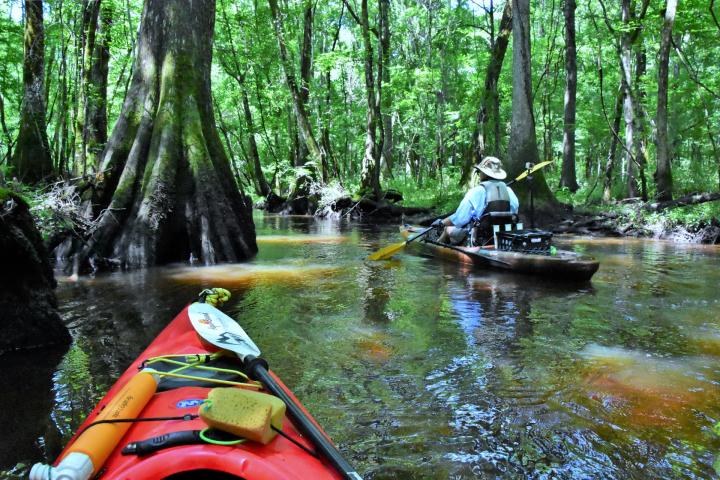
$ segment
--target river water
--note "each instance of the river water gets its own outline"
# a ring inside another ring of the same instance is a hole
[[[0,451],[0,470],[55,455],[96,401],[152,339],[203,287],[222,286],[234,292],[224,311],[238,320],[262,349],[271,366],[304,403],[365,478],[603,478],[716,478],[713,462],[720,469],[720,365],[720,248],[635,240],[562,238],[561,246],[597,257],[602,265],[590,284],[572,285],[531,277],[471,270],[408,251],[387,262],[365,262],[367,254],[399,239],[396,228],[321,221],[309,217],[255,216],[260,252],[252,263],[208,268],[177,266],[83,278],[74,284],[60,279],[58,294],[62,315],[76,338],[68,353],[6,357],[6,372],[0,375],[1,429],[7,434]]]

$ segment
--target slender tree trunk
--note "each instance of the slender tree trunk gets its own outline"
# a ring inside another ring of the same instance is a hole
[[[3,136],[5,137],[6,149],[6,153],[2,161],[7,161],[9,162],[12,157],[12,153],[13,141],[9,130],[6,123],[5,106],[4,99],[1,93],[0,96],[0,125],[2,128]]]
[[[22,181],[34,183],[50,176],[53,172],[53,164],[46,129],[46,122],[45,118],[46,108],[44,92],[44,43],[43,4],[42,0],[25,0],[24,60],[23,65],[23,78],[24,92],[21,109],[19,132],[11,164],[15,169],[14,175]]]
[[[221,13],[224,24],[226,30],[232,58],[232,68],[221,60],[221,62],[230,76],[238,83],[242,98],[242,109],[247,129],[249,150],[248,155],[253,167],[254,179],[254,183],[257,187],[257,193],[266,198],[271,192],[271,189],[262,170],[262,167],[255,137],[256,130],[250,106],[249,97],[245,80],[244,70],[239,63],[238,56],[233,39],[233,32],[230,26],[225,9],[222,8]]]
[[[636,157],[636,165],[638,169],[638,175],[640,182],[640,192],[642,200],[647,202],[647,191],[646,168],[649,158],[647,144],[647,115],[644,106],[646,95],[645,89],[643,83],[643,78],[646,72],[647,62],[644,46],[640,44],[636,56],[635,93],[635,103],[637,106],[635,118],[635,133],[634,137]]]
[[[301,138],[307,148],[312,159],[320,164],[323,162],[324,153],[321,147],[315,140],[304,103],[302,101],[300,91],[297,84],[293,67],[286,46],[283,24],[277,2],[277,0],[268,0],[272,14],[274,27],[280,54],[280,59],[282,64],[286,82],[291,94],[295,118],[297,123]]]
[[[379,169],[379,160],[376,135],[378,118],[375,94],[373,66],[373,49],[371,43],[367,0],[361,0],[361,26],[364,49],[364,68],[366,91],[367,104],[365,150],[362,162],[360,191],[372,191],[376,199],[380,199],[380,188],[378,176],[375,169]]]
[[[621,88],[617,96],[614,111],[611,135],[611,145],[608,154],[604,175],[603,201],[607,203],[612,199],[612,176],[616,160],[617,148],[619,141],[619,132],[622,114],[624,96]]]
[[[313,4],[311,0],[306,0],[304,9],[303,20],[303,31],[302,42],[300,48],[300,83],[299,98],[305,112],[309,112],[310,85],[312,74],[313,40]],[[302,139],[302,135],[298,128],[298,151],[296,155],[296,166],[303,166],[307,162],[308,148]],[[326,171],[323,163],[321,172],[323,176],[323,181],[326,181]]]
[[[250,107],[247,91],[245,87],[244,76],[238,75],[238,81],[241,87],[243,111],[248,132],[249,155],[254,167],[255,175],[259,190],[260,195],[266,197],[271,193],[271,189],[262,170],[262,167],[255,137],[255,126]]]
[[[101,7],[99,23],[95,37],[95,44],[93,48],[93,54],[88,77],[89,81],[86,88],[87,96],[84,140],[86,152],[86,159],[88,167],[92,170],[96,169],[102,152],[107,141],[107,95],[110,49],[110,33],[113,13],[112,2],[104,1]]]
[[[392,176],[393,158],[393,141],[392,108],[392,97],[389,90],[385,88],[390,82],[390,63],[391,33],[390,26],[391,4],[390,0],[379,0],[380,38],[379,45],[381,50],[379,58],[378,87],[378,97],[380,98],[381,126],[381,140],[380,138],[381,152],[380,163],[385,166],[387,173]]]
[[[531,63],[529,8],[529,0],[513,0],[513,83],[511,131],[508,152],[509,157],[506,167],[509,177],[513,178],[520,174],[525,168],[526,163],[538,163],[539,159],[532,102]],[[554,197],[548,187],[542,172],[538,171],[533,176],[533,193],[536,199],[546,202],[555,203]],[[529,199],[529,182],[522,182],[513,187],[523,203]]]
[[[465,161],[461,183],[465,184],[469,180],[473,164],[477,163],[488,153],[499,156],[500,146],[499,98],[497,89],[505,55],[512,31],[513,21],[512,0],[507,0],[503,11],[497,38],[493,40],[490,58],[486,71],[483,94],[480,107],[476,116],[476,121],[473,134],[471,155]],[[493,140],[488,149],[488,130],[493,132]]]
[[[565,57],[566,85],[564,103],[563,157],[560,187],[566,187],[573,192],[577,191],[578,187],[576,176],[575,141],[576,100],[577,80],[576,47],[575,42],[575,14],[576,4],[575,0],[565,0],[564,10],[565,22]]]
[[[77,114],[74,121],[75,162],[76,166],[80,166],[80,171],[85,174],[88,166],[87,155],[88,134],[87,117],[90,103],[94,101],[91,97],[90,89],[91,83],[91,74],[101,0],[84,0],[83,4],[80,43],[79,73],[78,98]]]
[[[658,94],[656,124],[657,128],[656,140],[657,160],[656,180],[657,184],[657,200],[662,201],[672,200],[672,191],[673,185],[668,142],[668,128],[667,124],[668,110],[668,76],[669,56],[671,45],[671,37],[677,4],[677,0],[667,0],[666,4],[663,28],[661,34],[661,42],[658,57]]]
[[[139,33],[136,67],[121,113],[103,154],[94,203],[100,211],[94,235],[76,252],[76,270],[101,259],[113,258],[115,264],[128,268],[141,267],[175,261],[198,261],[204,264],[247,259],[257,251],[249,201],[243,198],[237,188],[215,125],[210,87],[211,56],[216,2],[169,2],[165,0],[146,0]]]
[[[332,166],[332,174],[335,178],[340,179],[341,175],[337,157],[332,152],[330,134],[330,129],[332,105],[333,84],[331,78],[331,72],[329,68],[325,73],[325,110],[322,131],[322,141],[326,154],[329,158],[329,162]],[[345,11],[345,4],[342,2],[340,15],[334,35],[330,51],[334,52],[338,42],[340,31],[342,27],[342,22]]]

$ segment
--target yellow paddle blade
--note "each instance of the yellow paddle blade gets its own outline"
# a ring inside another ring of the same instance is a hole
[[[407,242],[400,242],[402,243],[392,244],[383,248],[372,254],[367,257],[368,260],[384,260],[389,258],[404,248]]]
[[[546,161],[539,163],[534,166],[530,169],[525,171],[518,176],[515,180],[515,181],[519,181],[523,179],[529,175],[546,166],[553,162],[551,161]]]

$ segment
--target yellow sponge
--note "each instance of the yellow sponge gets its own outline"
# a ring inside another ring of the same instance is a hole
[[[230,387],[232,388],[215,388],[210,391],[207,401],[199,408],[199,416],[211,427],[254,441],[264,444],[268,443],[275,437],[276,433],[271,426],[281,429],[286,407],[283,401],[271,395],[254,391]]]

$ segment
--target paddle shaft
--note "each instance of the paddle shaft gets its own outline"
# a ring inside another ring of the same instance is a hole
[[[435,228],[435,227],[432,226],[427,228],[418,234],[407,240],[406,239],[405,245],[406,245],[415,240],[425,235]]]
[[[247,370],[250,377],[263,383],[266,388],[286,404],[288,414],[302,434],[310,439],[315,446],[344,478],[351,480],[363,480],[361,477],[326,436],[291,397],[287,392],[270,374],[265,360],[248,355],[243,359]]]

